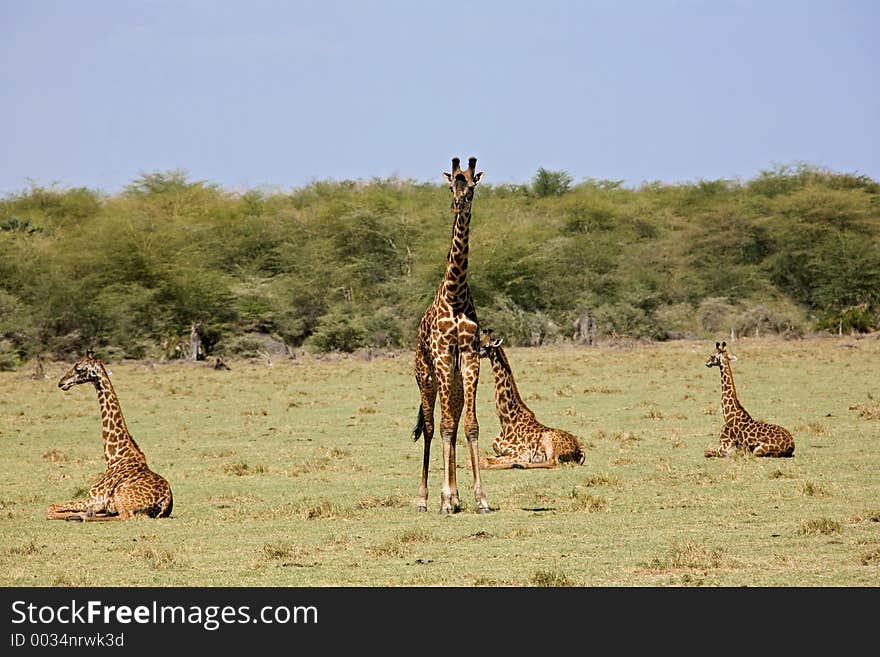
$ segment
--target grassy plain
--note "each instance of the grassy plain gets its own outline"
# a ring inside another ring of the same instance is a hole
[[[78,497],[103,468],[98,407],[93,389],[81,386],[64,393],[55,384],[70,363],[50,363],[44,379],[32,380],[29,369],[0,373],[0,585],[11,586],[872,586],[880,585],[880,340],[843,337],[802,340],[740,339],[731,346],[739,398],[754,417],[787,426],[795,435],[796,451],[792,459],[704,458],[703,449],[716,442],[721,425],[719,372],[703,366],[713,346],[707,341],[577,347],[510,348],[508,352],[521,393],[541,421],[579,434],[587,449],[586,464],[549,470],[490,471],[482,476],[493,514],[476,515],[464,448],[458,450],[458,479],[464,509],[446,518],[438,514],[441,468],[439,439],[433,442],[429,513],[414,509],[423,444],[410,442],[418,400],[410,351],[368,359],[355,355],[230,362],[231,371],[216,371],[205,363],[108,363],[128,426],[154,469],[170,481],[176,499],[172,518],[111,523],[71,523],[43,519],[46,505]],[[497,430],[490,367],[485,366],[479,390],[480,448],[486,453]]]

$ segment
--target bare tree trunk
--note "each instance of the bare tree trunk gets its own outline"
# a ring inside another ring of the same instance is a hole
[[[189,343],[189,353],[188,355],[190,360],[199,360],[200,356],[203,356],[201,341],[198,331],[198,323],[194,321],[191,325],[191,329]]]
[[[588,310],[575,320],[574,325],[574,329],[573,340],[577,343],[592,346],[596,343],[597,326],[595,321]]]

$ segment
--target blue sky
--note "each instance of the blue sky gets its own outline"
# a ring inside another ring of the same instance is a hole
[[[838,171],[880,177],[880,2],[869,0],[581,0],[421,2],[417,1],[121,0],[0,2],[0,144],[0,195],[37,185],[84,186],[114,194],[143,173],[176,169],[233,191],[260,188],[288,190],[315,181],[395,176],[439,183],[451,157],[476,155],[489,183],[527,183],[539,167],[567,171],[577,182],[585,178],[624,180],[627,185],[723,178],[748,179],[773,166],[804,162]]]

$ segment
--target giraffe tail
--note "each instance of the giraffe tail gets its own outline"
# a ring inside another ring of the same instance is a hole
[[[422,406],[419,405],[418,415],[416,424],[412,432],[412,441],[415,442],[419,440],[420,436],[424,433],[425,425],[424,411]]]

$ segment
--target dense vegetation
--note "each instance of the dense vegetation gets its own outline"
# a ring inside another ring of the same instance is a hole
[[[442,185],[400,180],[317,182],[289,192],[262,190],[234,193],[173,170],[143,175],[115,196],[89,189],[35,186],[0,199],[0,364],[10,368],[45,352],[65,357],[91,347],[113,357],[174,357],[197,322],[205,354],[240,355],[282,345],[327,350],[412,347],[419,318],[436,291],[445,263],[451,227],[448,190]],[[867,177],[799,165],[771,169],[750,180],[703,180],[688,184],[645,184],[635,190],[615,181],[589,179],[575,185],[567,172],[539,169],[529,185],[480,185],[474,203],[469,280],[482,321],[517,346],[572,340],[575,321],[588,318],[598,340],[611,335],[663,339],[679,336],[712,337],[731,333],[872,331],[880,325],[880,184]]]

